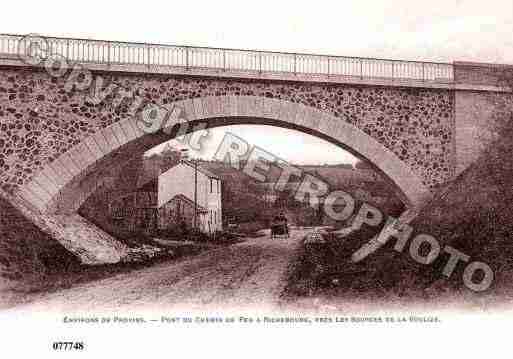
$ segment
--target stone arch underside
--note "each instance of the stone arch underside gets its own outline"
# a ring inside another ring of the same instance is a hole
[[[171,112],[177,108],[183,109],[184,119],[191,122],[206,121],[213,127],[229,124],[265,123],[297,129],[325,139],[349,150],[360,157],[368,160],[398,188],[407,206],[411,208],[418,208],[431,197],[431,192],[416,173],[394,153],[365,132],[343,119],[313,107],[284,100],[254,96],[209,96],[172,102],[164,107]],[[33,176],[30,182],[19,188],[17,194],[33,209],[42,214],[74,212],[85,199],[92,193],[106,171],[112,172],[112,166],[121,168],[121,164],[130,159],[134,153],[142,152],[173,137],[161,132],[153,134],[144,133],[134,118],[125,118],[102,129],[88,137],[54,160]],[[178,125],[180,120],[170,120],[166,126]],[[90,173],[96,173],[95,180],[91,181]]]

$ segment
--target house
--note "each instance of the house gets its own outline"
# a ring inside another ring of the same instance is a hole
[[[117,198],[109,203],[109,210],[116,233],[129,232],[145,232],[149,234],[154,232],[158,227],[158,209],[156,205],[157,201],[157,197],[155,192],[150,192],[137,191],[125,194]]]
[[[175,204],[169,202],[176,197],[181,198],[181,204],[186,206],[187,202],[183,199],[188,199],[194,206],[194,197],[198,208],[198,212],[197,225],[203,232],[212,233],[218,230],[222,230],[222,201],[221,194],[222,184],[219,177],[200,165],[195,166],[192,162],[183,161],[162,174],[158,178],[158,208],[171,207]],[[191,224],[195,220],[188,215],[185,220]]]
[[[118,221],[119,226],[131,231],[144,231],[151,232],[158,229],[162,230],[185,226],[192,229],[194,226],[204,233],[213,233],[222,229],[222,214],[221,181],[216,175],[199,165],[186,161],[180,161],[179,163],[151,179],[147,176],[139,179],[139,188],[135,191],[119,198],[111,203],[111,215],[113,220]]]

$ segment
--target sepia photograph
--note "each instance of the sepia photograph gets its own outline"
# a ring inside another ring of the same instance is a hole
[[[0,343],[0,357],[135,357],[154,355],[181,357],[387,357],[507,357],[513,310],[513,2],[464,0],[418,2],[402,0],[300,1],[89,1],[28,1],[3,3],[0,30]]]

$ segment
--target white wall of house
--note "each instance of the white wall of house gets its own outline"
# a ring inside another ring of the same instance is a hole
[[[205,190],[206,190],[206,194],[207,202],[204,207],[208,209],[208,220],[210,224],[211,231],[222,230],[222,214],[221,191],[222,182],[219,179],[206,177],[208,180]]]
[[[199,170],[197,172],[197,204],[202,207],[206,208],[208,212],[205,219],[201,219],[207,223],[200,225],[206,228],[208,232],[213,232],[216,230],[222,230],[222,213],[221,182],[219,179],[209,177]],[[180,163],[160,175],[158,179],[158,208],[169,202],[174,197],[179,194],[184,195],[194,201],[194,168],[186,164]]]

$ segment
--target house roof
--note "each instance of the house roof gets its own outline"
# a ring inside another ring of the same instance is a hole
[[[180,201],[184,202],[193,207],[194,207],[194,201],[182,194],[177,194],[179,195],[176,195],[167,202],[168,203],[174,201]],[[200,205],[196,204],[197,209],[202,212],[208,212],[206,208]]]
[[[148,166],[142,166],[136,187],[140,189],[144,189],[148,191],[156,191],[157,189],[158,177],[162,174],[172,169],[181,164],[194,168],[195,167],[194,163],[188,161],[182,160],[175,165],[169,168],[165,171],[157,164],[153,163]],[[219,180],[220,180],[219,176],[199,164],[198,164],[197,168],[198,172],[202,172],[205,176]]]
[[[209,170],[199,164],[197,166],[197,170],[202,173],[208,177],[216,179],[220,179],[219,176],[218,176]],[[195,167],[195,164],[191,162],[183,160],[180,162],[182,163],[193,168]]]

